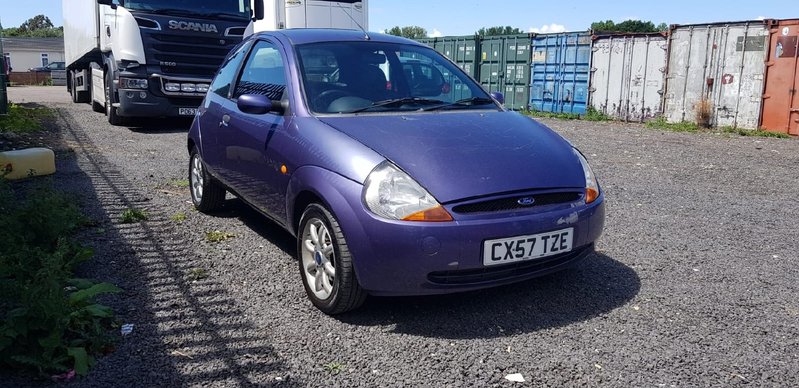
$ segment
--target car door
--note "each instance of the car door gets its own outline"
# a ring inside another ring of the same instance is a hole
[[[271,112],[263,114],[253,114],[242,112],[236,105],[237,99],[243,95],[265,95],[276,105],[287,105],[288,97],[285,57],[277,45],[264,39],[254,44],[236,82],[231,100],[225,102],[222,107],[223,121],[219,138],[225,152],[222,156],[224,168],[227,172],[230,186],[242,198],[279,222],[284,222],[286,217],[285,196],[289,178],[288,161],[285,157],[287,136],[285,132],[290,117],[289,112]],[[224,122],[224,114],[231,118]]]
[[[232,86],[238,75],[252,42],[248,42],[237,49],[233,54],[229,56],[220,68],[210,86],[209,91],[199,111],[200,136],[202,157],[211,173],[228,185],[227,173],[223,168],[223,162],[224,150],[220,147],[221,141],[219,136],[227,136],[227,131],[223,130],[224,120],[229,120],[229,115],[226,119],[224,106],[232,99]]]

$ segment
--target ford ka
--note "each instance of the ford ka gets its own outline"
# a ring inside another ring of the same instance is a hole
[[[217,74],[188,134],[189,174],[192,202],[199,211],[212,213],[223,205],[228,191],[297,237],[298,272],[310,301],[326,314],[338,314],[358,308],[367,296],[426,295],[466,291],[523,281],[570,267],[591,254],[604,225],[604,195],[585,157],[563,137],[529,117],[504,109],[501,93],[490,94],[456,65],[427,46],[399,37],[353,31],[302,29],[258,33],[246,39],[229,54]]]

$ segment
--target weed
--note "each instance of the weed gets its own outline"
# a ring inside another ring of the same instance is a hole
[[[179,223],[181,223],[187,219],[187,215],[183,212],[180,212],[175,214],[171,217],[172,222],[173,221]]]
[[[583,120],[590,121],[610,121],[613,119],[606,114],[597,110],[592,107],[589,107],[586,113],[582,118]]]
[[[4,314],[0,319],[0,367],[23,368],[43,376],[73,370],[80,375],[86,375],[96,355],[111,345],[109,330],[113,315],[112,309],[94,302],[95,297],[102,294],[119,292],[119,288],[107,283],[97,284],[88,280],[74,278],[74,268],[92,257],[93,251],[81,246],[72,237],[85,220],[73,201],[49,189],[39,188],[22,198],[16,198],[9,184],[0,178],[0,239],[0,305]]]
[[[191,269],[188,273],[188,276],[189,280],[193,281],[197,281],[206,279],[210,276],[209,275],[208,271],[202,268],[193,268],[195,269]]]
[[[206,240],[211,243],[219,243],[235,237],[235,235],[230,233],[218,231],[212,231],[206,233]]]
[[[184,179],[182,180],[173,180],[169,183],[173,186],[180,188],[188,188],[190,184],[189,181],[190,180]]]
[[[710,101],[706,99],[702,99],[695,105],[696,115],[696,124],[703,128],[710,128],[713,110],[713,105]]]
[[[748,130],[729,126],[719,127],[719,131],[723,133],[738,134],[736,135],[744,136],[765,137],[786,139],[792,137],[789,135],[784,133],[772,132],[760,130]]]
[[[322,366],[326,369],[326,371],[334,375],[336,375],[342,372],[346,367],[346,365],[338,362],[331,362]]]
[[[646,123],[646,127],[650,128],[667,130],[677,132],[695,132],[700,129],[695,123],[687,122],[686,121],[679,123],[669,123],[662,115],[654,120],[649,121]]]
[[[532,110],[530,111],[526,111],[522,112],[522,113],[532,117],[541,118],[551,118],[558,119],[575,120],[580,119],[580,115],[572,113],[560,113]]]
[[[28,108],[13,103],[9,103],[8,115],[0,116],[0,133],[4,132],[15,133],[27,133],[36,132],[44,130],[42,123],[46,118],[53,116],[53,111],[48,108]]]
[[[133,208],[129,208],[122,212],[120,217],[123,224],[129,224],[147,220],[148,218],[148,214],[142,210]]]

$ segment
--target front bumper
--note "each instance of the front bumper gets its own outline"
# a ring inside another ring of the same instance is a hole
[[[148,90],[134,89],[118,89],[118,95],[120,103],[116,110],[120,116],[129,117],[192,117],[192,114],[186,114],[185,109],[195,112],[202,102],[202,98],[169,98],[155,95]],[[184,114],[180,114],[183,107]]]
[[[446,206],[457,220],[445,223],[430,223],[391,221],[378,218],[365,209],[360,200],[360,185],[352,183],[343,197],[352,211],[339,221],[355,264],[356,272],[361,286],[371,294],[384,296],[441,294],[479,289],[517,282],[565,269],[590,255],[603,230],[605,214],[604,194],[592,204],[554,207],[500,215],[495,213],[481,217],[463,217],[453,213],[450,206]],[[565,254],[506,265],[485,267],[482,259],[483,241],[549,232],[574,227],[573,250]]]

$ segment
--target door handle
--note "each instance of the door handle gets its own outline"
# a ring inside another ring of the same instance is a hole
[[[228,127],[231,118],[228,114],[224,114],[222,117],[222,119],[219,124],[220,127],[225,126],[223,127]]]

